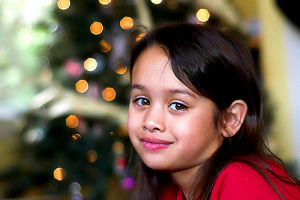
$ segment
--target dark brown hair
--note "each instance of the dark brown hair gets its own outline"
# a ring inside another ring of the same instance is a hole
[[[195,183],[190,196],[208,200],[217,177],[224,167],[233,161],[239,160],[248,164],[256,170],[267,180],[281,198],[279,190],[270,181],[260,168],[248,160],[243,158],[244,155],[250,156],[254,156],[259,159],[271,159],[280,161],[266,146],[260,133],[260,128],[262,124],[262,104],[260,92],[255,78],[254,69],[251,56],[249,51],[244,45],[220,32],[202,25],[190,24],[172,24],[155,29],[147,34],[137,45],[132,52],[131,63],[131,73],[135,62],[139,55],[147,48],[153,45],[158,45],[162,47],[169,59],[175,76],[188,87],[199,94],[212,100],[216,106],[215,121],[217,126],[226,108],[230,106],[232,102],[239,99],[244,101],[248,107],[248,111],[241,127],[237,134],[230,138],[225,138],[221,146],[200,168],[195,178]],[[170,178],[166,172],[153,170],[148,167],[140,161],[137,182],[137,199],[157,199],[162,190],[171,183]]]

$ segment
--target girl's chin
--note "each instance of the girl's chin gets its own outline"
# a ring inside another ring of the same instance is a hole
[[[145,165],[150,168],[154,170],[164,171],[168,171],[172,170],[172,167],[168,164],[164,162],[160,161],[157,161],[142,159]]]

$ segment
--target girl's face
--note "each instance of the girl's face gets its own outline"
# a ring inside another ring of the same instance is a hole
[[[213,119],[214,115],[214,103],[209,99],[198,95],[177,79],[173,73],[168,58],[162,49],[157,46],[152,46],[141,53],[135,63],[132,73],[132,85],[130,102],[128,120],[128,129],[130,138],[133,145],[145,164],[149,167],[156,170],[177,171],[179,170],[196,169],[215,152],[222,142],[222,138],[215,127]]]

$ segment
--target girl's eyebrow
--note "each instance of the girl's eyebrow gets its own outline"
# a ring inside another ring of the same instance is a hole
[[[133,84],[133,86],[132,84],[130,89],[132,92],[133,89],[144,90],[145,90],[145,87],[141,85],[137,84]]]
[[[168,93],[173,94],[180,94],[187,95],[193,98],[197,98],[196,95],[187,90],[181,89],[171,89],[167,91]]]
[[[187,90],[181,89],[171,89],[167,90],[167,93],[172,94],[181,94],[189,96],[193,98],[197,98],[197,96],[191,92]],[[146,87],[142,85],[138,84],[133,84],[131,87],[131,92],[134,89],[142,90],[146,90]]]

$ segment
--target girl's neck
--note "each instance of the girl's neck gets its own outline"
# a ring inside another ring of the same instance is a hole
[[[191,191],[193,182],[198,169],[199,169],[199,166],[195,167],[183,170],[170,172],[172,179],[183,193],[187,200],[189,200],[189,195]]]

